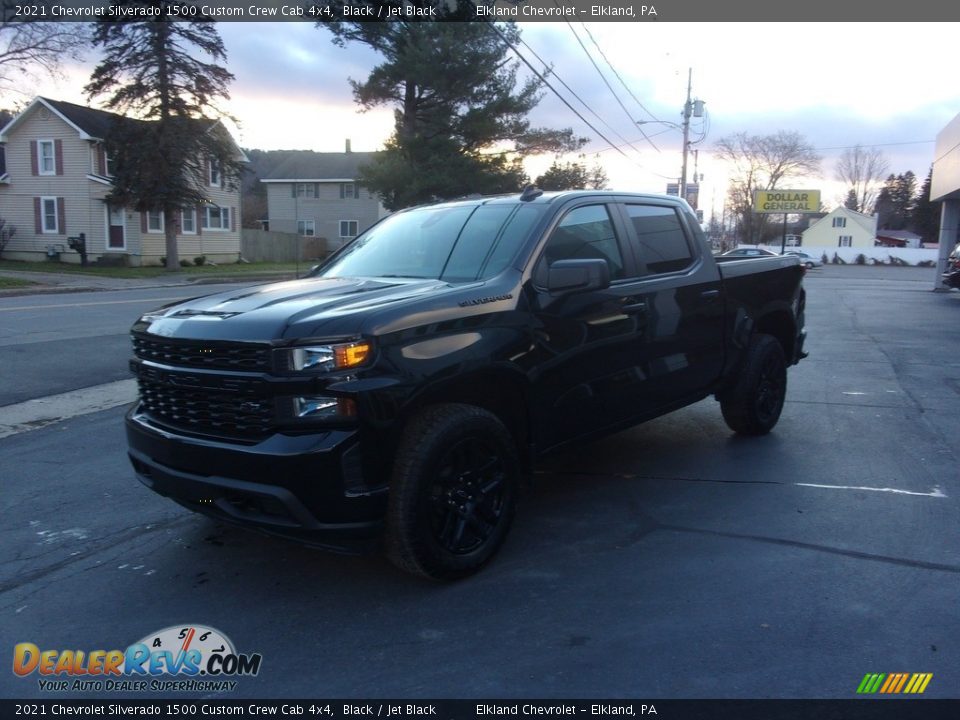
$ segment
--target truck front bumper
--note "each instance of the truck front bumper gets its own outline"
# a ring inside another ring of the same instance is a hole
[[[308,434],[274,434],[252,445],[179,434],[154,423],[136,405],[125,417],[129,455],[137,477],[146,486],[191,510],[228,522],[296,540],[304,544],[345,552],[360,552],[375,549],[381,536],[386,505],[386,487],[365,482],[361,468],[359,439],[356,431],[328,429]]]

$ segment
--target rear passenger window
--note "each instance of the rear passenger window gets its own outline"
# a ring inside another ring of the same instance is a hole
[[[637,252],[641,266],[645,266],[648,274],[668,273],[683,270],[691,264],[693,256],[676,209],[662,206],[627,204],[626,209],[635,231],[638,243]]]
[[[545,264],[541,263],[541,268],[545,268],[559,260],[574,259],[602,259],[608,263],[611,279],[619,279],[625,277],[624,264],[612,223],[605,205],[593,205],[576,208],[566,214],[550,237],[544,251]]]

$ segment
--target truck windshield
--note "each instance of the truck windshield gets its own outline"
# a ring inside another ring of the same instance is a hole
[[[359,236],[330,264],[316,271],[318,277],[407,277],[462,282],[487,279],[503,271],[512,260],[542,211],[538,206],[514,204],[477,205],[415,209],[389,217]]]

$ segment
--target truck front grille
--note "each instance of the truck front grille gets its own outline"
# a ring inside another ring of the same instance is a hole
[[[250,437],[264,435],[269,432],[274,420],[274,408],[272,399],[250,395],[221,393],[208,390],[183,388],[149,380],[141,377],[138,382],[142,407],[152,417],[164,424],[201,433],[212,433],[227,436]]]
[[[271,368],[271,349],[269,345],[245,343],[207,343],[192,341],[147,338],[134,336],[132,341],[135,354],[138,358],[172,366],[254,372],[269,372]]]

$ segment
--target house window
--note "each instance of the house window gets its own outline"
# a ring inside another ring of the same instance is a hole
[[[106,177],[113,177],[113,171],[112,162],[111,156],[104,151],[104,173]]]
[[[58,200],[54,197],[43,197],[41,200],[41,229],[44,234],[58,234],[60,231],[59,225]]]
[[[340,183],[340,195],[341,199],[352,199],[357,197],[356,183],[349,182],[349,183]]]
[[[37,144],[38,160],[38,169],[40,175],[56,175],[56,165],[55,144],[53,140],[39,140]]]
[[[312,220],[298,220],[298,234],[302,236],[315,236],[315,221],[311,219]]]
[[[203,218],[203,227],[208,229],[217,230],[230,230],[230,222],[229,207],[206,206]]]
[[[316,188],[316,183],[295,183],[296,193],[296,197],[309,198],[313,198],[317,197]]]
[[[852,236],[846,235],[840,235],[838,245],[840,247],[852,247]]]
[[[832,226],[836,228],[842,228],[846,227],[846,217],[834,217],[832,221]]]
[[[221,184],[222,178],[221,165],[219,160],[215,158],[211,158],[209,162],[209,185],[219,187]]]
[[[188,210],[181,211],[181,232],[184,234],[196,234],[196,211],[192,209]]]
[[[153,210],[147,213],[147,232],[154,233],[164,233],[164,217],[162,211]]]
[[[347,221],[342,220],[340,223],[340,230],[339,234],[341,238],[350,238],[355,237],[358,233],[358,221],[351,220]]]

